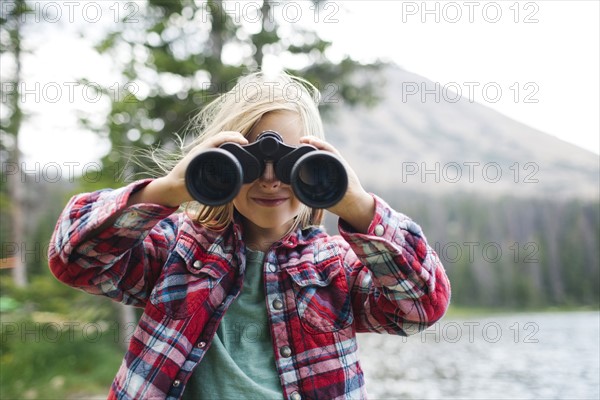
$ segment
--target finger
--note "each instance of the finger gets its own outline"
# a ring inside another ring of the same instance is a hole
[[[211,148],[217,148],[225,143],[236,143],[242,145],[248,144],[248,141],[241,133],[232,131],[225,131],[211,137],[195,146],[191,153],[199,152],[207,150]]]
[[[300,143],[303,144],[308,144],[313,146],[320,150],[323,150],[335,153],[335,154],[339,154],[339,153],[336,148],[324,140],[321,139],[314,136],[305,136],[300,138]]]
[[[247,139],[239,132],[233,131],[223,131],[214,137],[211,144],[216,147],[217,147],[224,143],[231,142],[236,143],[241,145],[245,145],[249,143]]]
[[[199,143],[188,152],[185,158],[189,160],[191,159],[200,153],[206,151],[210,149],[217,148],[223,144],[229,142],[238,143],[236,144],[244,145],[248,144],[248,141],[241,133],[233,131],[223,131]]]

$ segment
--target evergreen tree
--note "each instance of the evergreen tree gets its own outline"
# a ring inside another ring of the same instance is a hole
[[[240,2],[234,7],[219,0],[201,1],[184,0],[180,1],[151,0],[136,4],[135,13],[129,13],[119,25],[97,46],[97,50],[111,56],[124,81],[115,86],[102,89],[113,98],[107,123],[99,127],[89,120],[83,119],[84,124],[108,138],[112,144],[112,150],[102,162],[111,177],[123,167],[128,157],[138,148],[146,148],[151,145],[169,146],[177,133],[182,133],[190,118],[203,106],[219,94],[230,89],[241,74],[267,67],[267,58],[294,59],[295,65],[283,65],[288,72],[302,76],[316,85],[327,97],[321,107],[326,116],[337,100],[350,104],[373,104],[377,99],[378,75],[371,72],[380,69],[380,64],[363,65],[347,57],[337,63],[332,63],[325,55],[331,43],[320,38],[316,33],[284,19],[275,12],[282,3],[262,2],[261,8],[248,8],[248,3]],[[316,1],[310,5],[312,11],[328,6],[324,2]],[[248,14],[236,14],[236,8]]]

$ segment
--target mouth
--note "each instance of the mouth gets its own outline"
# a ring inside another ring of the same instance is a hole
[[[252,198],[252,200],[259,205],[266,207],[275,207],[282,204],[286,201],[287,201],[287,198],[283,197],[278,197],[274,198],[268,197],[256,197]]]

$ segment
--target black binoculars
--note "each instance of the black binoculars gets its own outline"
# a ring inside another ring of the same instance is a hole
[[[273,162],[275,175],[282,183],[291,185],[294,193],[301,202],[312,208],[328,208],[338,203],[344,196],[348,183],[347,173],[340,159],[328,152],[321,151],[310,145],[290,146],[283,143],[282,137],[275,131],[265,131],[260,134],[255,142],[244,146],[234,143],[224,143],[218,148],[205,151],[193,158],[187,168],[185,176],[186,187],[191,196],[200,203],[210,206],[224,205],[235,198],[243,184],[251,183],[263,175],[266,162]]]

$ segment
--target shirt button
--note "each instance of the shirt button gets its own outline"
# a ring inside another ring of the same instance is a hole
[[[269,263],[268,266],[268,270],[271,272],[275,272],[276,270],[276,266],[273,264]]]
[[[283,302],[279,299],[275,299],[272,304],[274,309],[277,310],[281,310],[283,307]]]
[[[280,349],[280,354],[281,356],[286,358],[291,356],[292,352],[290,347],[286,345],[287,346],[282,346]]]
[[[297,392],[293,392],[290,397],[291,399],[292,400],[301,400],[301,395]]]
[[[180,384],[181,383],[180,380],[175,380],[173,383],[173,387],[178,387]]]
[[[193,267],[197,269],[200,269],[202,265],[202,263],[198,260],[197,260],[193,263]]]
[[[384,228],[381,224],[377,224],[374,230],[375,235],[378,236],[382,236],[384,233]]]
[[[206,346],[206,342],[202,341],[198,343],[197,346],[197,347],[201,349],[205,347]]]

